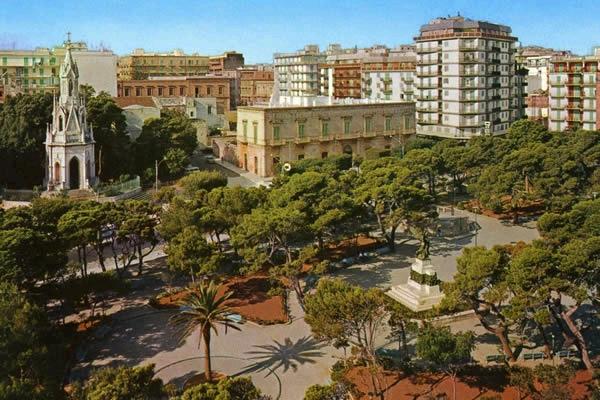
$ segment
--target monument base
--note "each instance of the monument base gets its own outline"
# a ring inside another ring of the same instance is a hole
[[[413,311],[418,312],[429,310],[440,303],[444,295],[440,290],[439,285],[433,286],[416,282],[409,277],[407,283],[395,286],[386,292],[386,295],[401,303]],[[411,266],[411,270],[423,275],[436,276],[435,268],[429,259],[425,260],[416,259]]]

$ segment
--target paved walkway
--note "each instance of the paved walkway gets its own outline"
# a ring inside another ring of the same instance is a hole
[[[292,293],[289,300],[292,322],[288,324],[263,326],[247,323],[241,325],[241,331],[219,329],[218,335],[213,334],[211,342],[213,369],[229,375],[249,375],[260,390],[276,399],[301,400],[307,387],[316,383],[326,384],[329,379],[329,368],[343,353],[312,338],[309,327],[304,321],[296,296]],[[181,342],[177,331],[167,323],[173,311],[157,311],[143,305],[134,311],[117,314],[112,328],[105,338],[87,343],[82,362],[73,370],[73,375],[78,378],[85,377],[91,369],[103,366],[124,364],[135,365],[154,363],[157,374],[165,383],[173,383],[181,387],[190,376],[203,372],[203,353],[198,347],[198,332]]]
[[[300,400],[308,386],[319,383],[324,385],[329,379],[329,368],[344,352],[317,342],[312,338],[309,326],[304,321],[295,294],[291,292],[289,303],[292,319],[290,324],[263,326],[246,323],[239,332],[230,330],[226,333],[221,329],[212,339],[213,368],[230,375],[249,374],[259,389],[277,399]],[[155,283],[152,289],[145,286],[115,304],[114,324],[106,336],[90,341],[80,350],[81,362],[73,371],[74,376],[82,378],[94,367],[123,364],[134,365],[155,363],[158,376],[166,383],[184,384],[185,380],[203,370],[203,354],[198,348],[198,333],[193,335],[183,342],[178,341],[178,333],[167,323],[172,311],[156,311],[144,304],[146,299],[164,284],[158,279],[161,271],[152,271],[152,264],[159,268],[162,261],[149,262],[147,275],[141,277]],[[409,266],[418,244],[413,240],[399,241],[396,253],[380,257],[376,262],[353,266],[334,275],[363,286],[385,288],[407,281]],[[489,246],[522,240],[528,242],[538,237],[537,229],[527,226],[513,226],[488,217],[477,216],[477,221],[482,228],[477,237],[477,244]],[[432,244],[432,261],[441,266],[440,278],[449,281],[456,270],[456,258],[465,246],[475,245],[475,236],[455,240],[435,239]],[[482,361],[487,354],[497,353],[497,341],[483,330],[475,319],[452,324],[453,330],[473,330],[481,334],[475,356]],[[378,335],[378,345],[397,346],[396,342],[388,338],[385,330]],[[160,257],[160,248],[151,258]],[[461,215],[475,216],[465,212],[456,212]]]

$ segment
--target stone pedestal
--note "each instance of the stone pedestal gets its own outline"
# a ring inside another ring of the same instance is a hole
[[[439,303],[442,299],[443,295],[440,290],[439,285],[431,285],[419,283],[415,281],[409,276],[407,283],[395,286],[386,292],[386,295],[401,303],[413,311],[418,312],[429,310]],[[438,275],[436,273],[436,268],[429,259],[423,260],[417,258],[411,266],[411,270],[419,274],[433,277]]]

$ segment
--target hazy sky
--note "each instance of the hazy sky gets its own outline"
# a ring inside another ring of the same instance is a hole
[[[48,47],[63,41],[67,31],[73,32],[73,40],[85,40],[91,45],[104,44],[120,55],[128,53],[134,48],[142,47],[148,50],[165,51],[176,48],[208,55],[221,53],[226,50],[237,50],[243,52],[248,63],[272,61],[272,53],[294,51],[309,43],[316,43],[323,47],[330,43],[340,43],[345,47],[384,44],[391,46],[411,42],[421,25],[435,17],[459,13],[465,16],[509,25],[523,44],[535,44],[587,54],[593,45],[600,45],[600,0],[440,0],[436,1],[424,0],[385,1],[373,0],[319,1],[177,0],[0,0],[0,47],[32,48],[38,46]]]

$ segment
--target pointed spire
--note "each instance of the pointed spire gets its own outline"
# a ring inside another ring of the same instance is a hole
[[[71,34],[70,32],[67,33],[68,39],[64,43],[66,50],[65,58],[61,66],[61,77],[67,77],[72,70],[75,78],[78,78],[78,71],[77,66],[73,59],[71,49],[72,49]]]

